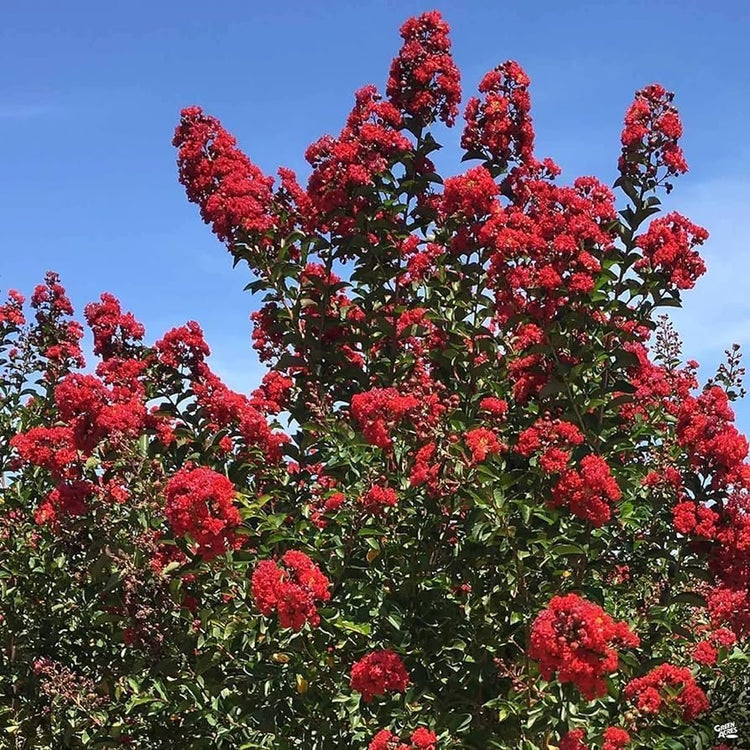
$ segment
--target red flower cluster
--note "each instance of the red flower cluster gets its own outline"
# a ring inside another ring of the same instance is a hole
[[[386,93],[395,107],[426,125],[439,118],[449,126],[453,125],[458,112],[458,106],[461,97],[460,74],[450,54],[451,43],[448,35],[450,28],[438,11],[430,11],[405,21],[400,30],[404,43],[397,57],[392,61]]]
[[[602,750],[623,750],[630,741],[630,735],[626,730],[616,727],[608,727],[603,734],[603,739]]]
[[[402,395],[395,387],[385,388],[375,388],[369,391],[353,395],[351,402],[351,414],[362,430],[367,442],[388,451],[392,450],[392,431],[401,420],[419,407],[420,403],[414,395]]]
[[[364,701],[370,703],[373,697],[383,695],[388,692],[393,691],[403,692],[407,687],[410,681],[409,675],[398,655],[389,650],[372,651],[355,663],[352,667],[350,683],[352,690],[361,693]]]
[[[607,522],[611,516],[611,505],[621,499],[621,491],[606,461],[599,456],[591,454],[581,459],[580,470],[569,470],[564,472],[553,489],[550,504],[554,507],[567,506],[573,514],[597,527]]]
[[[294,549],[285,553],[281,559],[282,566],[272,560],[263,560],[257,567],[253,574],[251,583],[253,599],[263,615],[268,617],[276,610],[281,627],[301,630],[307,621],[312,626],[318,626],[320,621],[315,602],[324,602],[330,599],[330,581],[307,555]]]
[[[0,324],[19,327],[25,324],[25,317],[23,313],[23,307],[25,300],[24,296],[15,290],[9,290],[8,295],[8,301],[4,304],[0,306]]]
[[[568,732],[560,739],[559,750],[589,750],[589,746],[584,742],[585,732],[583,729],[575,729]]]
[[[719,518],[718,514],[704,503],[698,503],[691,501],[682,501],[672,508],[675,530],[684,535],[694,534],[707,539],[714,539],[716,532],[716,524]]]
[[[169,479],[166,488],[165,516],[176,536],[190,536],[196,545],[196,553],[209,560],[225,552],[235,544],[235,529],[242,522],[234,502],[236,492],[234,486],[227,477],[205,467],[181,469]]]
[[[660,169],[664,168],[666,175],[678,175],[687,171],[687,165],[678,141],[682,134],[682,125],[677,111],[672,104],[674,95],[658,84],[652,84],[636,92],[635,98],[625,116],[625,123],[621,138],[623,148],[619,163],[620,171],[625,175],[638,179],[651,188],[663,183],[663,175],[658,174]]]
[[[272,191],[273,179],[265,176],[236,145],[236,139],[225,130],[217,119],[204,113],[198,106],[182,109],[180,123],[175,132],[172,144],[178,148],[179,179],[185,188],[189,200],[199,205],[204,222],[211,225],[215,235],[233,251],[236,240],[247,235],[254,243],[263,244],[265,233],[275,226],[272,211]]]
[[[747,589],[735,588],[720,584],[711,590],[707,597],[708,610],[713,624],[717,626],[726,624],[740,637],[750,634],[750,593]]]
[[[508,412],[508,403],[503,399],[492,397],[486,397],[481,400],[479,405],[480,411],[485,412],[495,419],[504,420]]]
[[[37,524],[50,526],[53,530],[57,528],[60,518],[82,516],[88,512],[88,502],[93,492],[93,485],[87,481],[78,480],[69,482],[62,482],[42,501],[35,512],[34,519]]]
[[[378,732],[368,746],[368,750],[437,750],[437,736],[432,732],[424,728],[420,727],[412,733],[410,743],[402,742],[398,736],[385,729]]]
[[[530,78],[516,61],[509,60],[486,74],[479,85],[479,92],[486,96],[483,101],[475,97],[468,101],[465,113],[466,124],[461,141],[461,147],[471,153],[476,153],[505,169],[512,161],[533,165],[534,132],[530,114],[531,101],[528,91]]]
[[[671,664],[662,664],[644,676],[631,680],[626,686],[624,692],[625,697],[634,701],[638,710],[645,714],[657,714],[672,705],[679,706],[685,721],[689,722],[708,710],[709,702],[703,690],[697,685],[689,668],[675,666]]]
[[[655,413],[661,410],[672,416],[676,416],[683,401],[690,395],[690,391],[698,385],[694,370],[689,366],[682,368],[670,368],[652,363],[647,347],[640,342],[630,342],[625,344],[625,350],[635,355],[639,362],[628,370],[630,384],[636,389],[631,400],[620,406],[620,413],[626,420],[633,420],[637,418],[652,419]]]
[[[475,464],[483,462],[488,456],[497,455],[504,449],[504,446],[499,440],[493,431],[484,427],[479,427],[465,433],[464,439],[468,448],[471,453],[471,462]]]
[[[669,280],[669,286],[678,289],[692,289],[697,279],[705,273],[706,269],[705,263],[695,248],[705,242],[709,235],[707,231],[676,212],[671,212],[663,217],[653,220],[646,233],[637,238],[636,245],[642,250],[644,257],[637,261],[634,266],[636,270],[654,272],[665,275]]]
[[[395,506],[398,500],[397,493],[393,488],[374,485],[364,493],[359,501],[361,506],[366,514],[377,516],[381,515],[386,508]]]
[[[194,373],[198,371],[199,367],[210,354],[210,349],[205,341],[203,331],[197,322],[189,321],[186,325],[169,330],[155,345],[161,363],[168,367],[176,369],[183,367]]]
[[[603,739],[602,750],[623,750],[630,741],[630,737],[627,731],[614,727],[608,727],[603,734]],[[584,739],[586,735],[584,729],[576,729],[568,732],[560,741],[559,750],[589,750],[589,746],[585,743]]]
[[[31,307],[36,310],[35,319],[37,323],[31,333],[31,342],[33,346],[47,361],[45,379],[49,382],[54,382],[73,369],[83,367],[85,362],[80,346],[80,341],[83,336],[82,326],[77,322],[65,318],[73,314],[73,308],[64,288],[60,283],[58,274],[49,271],[45,276],[45,283],[36,287],[31,298]]]
[[[396,158],[411,150],[411,142],[398,131],[402,125],[400,113],[391,103],[382,101],[374,86],[367,86],[357,91],[355,105],[338,137],[324,136],[307,148],[305,157],[312,168],[307,193],[314,208],[320,215],[318,222],[320,230],[335,228],[344,235],[355,227],[355,216],[369,205],[369,199],[361,194],[361,189],[373,185],[376,176],[384,172]]]
[[[205,364],[199,367],[199,375],[192,385],[196,400],[214,431],[226,429],[237,435],[241,442],[243,456],[249,456],[254,452],[259,452],[260,456],[254,457],[270,464],[277,464],[280,460],[283,445],[289,441],[289,436],[284,433],[272,430],[260,408],[264,408],[268,405],[265,398],[251,399],[228,388]],[[227,447],[232,448],[231,439]]]
[[[130,355],[129,348],[133,342],[141,340],[145,333],[144,326],[135,319],[132,313],[123,313],[119,301],[111,294],[105,293],[100,296],[100,303],[89,303],[84,310],[86,320],[93,333],[94,339],[94,353],[100,356],[105,360],[115,357],[126,357]]]
[[[488,170],[482,166],[477,166],[468,170],[465,174],[452,177],[445,180],[441,206],[442,213],[448,217],[457,217],[463,220],[477,221],[486,216],[498,205],[496,197],[499,193],[499,188]]]
[[[490,250],[489,283],[495,294],[498,323],[503,323],[522,313],[542,326],[573,299],[590,304],[589,296],[601,271],[600,259],[612,246],[611,222],[616,217],[613,194],[605,185],[590,177],[576,179],[572,187],[561,187],[548,180],[537,177],[519,177],[514,189],[517,194],[512,204],[503,207],[495,206],[490,216],[476,232],[476,240],[472,240],[469,230],[459,231],[454,242],[466,244],[469,252],[476,243]],[[488,196],[482,206],[483,211],[488,204]]]
[[[697,471],[713,477],[713,486],[720,486],[735,478],[748,454],[748,440],[734,427],[734,414],[730,406],[726,392],[717,385],[704,390],[698,397],[689,396],[685,399],[679,411],[676,431],[679,444],[687,451],[691,466]]]
[[[68,476],[70,467],[78,457],[78,453],[74,443],[72,430],[68,427],[34,427],[26,432],[18,434],[11,439],[11,445],[18,453],[22,461],[47,469],[59,476]]]
[[[55,389],[55,402],[61,418],[71,429],[75,446],[88,456],[104,440],[117,441],[136,438],[144,429],[147,417],[143,391],[138,382],[124,386],[107,387],[97,376],[74,373],[66,376]]]
[[[618,655],[614,645],[639,646],[639,638],[632,633],[625,622],[616,622],[600,607],[574,594],[553,597],[546,609],[539,614],[532,625],[529,656],[539,662],[543,679],[550,680],[555,673],[561,683],[572,682],[586,699],[591,700],[606,694],[605,677],[617,669]]]
[[[571,448],[583,444],[584,436],[576,425],[565,421],[551,419],[545,416],[520,433],[516,449],[518,453],[527,458],[535,454],[539,454],[539,464],[546,473],[559,473],[565,470],[571,458]]]

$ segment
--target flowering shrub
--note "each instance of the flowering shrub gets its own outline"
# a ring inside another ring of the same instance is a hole
[[[268,371],[252,394],[235,393],[211,370],[209,345],[192,320],[153,341],[136,318],[108,293],[83,310],[93,337],[93,359],[83,362],[82,329],[57,275],[50,273],[26,303],[16,291],[0,307],[0,746],[11,748],[139,748],[447,750],[455,748],[666,750],[712,747],[714,725],[734,721],[747,736],[746,694],[750,627],[750,469],[747,440],[735,427],[732,403],[743,394],[738,350],[703,384],[663,315],[706,271],[698,250],[708,233],[675,211],[657,219],[661,196],[687,168],[673,96],[657,84],[641,89],[626,114],[614,191],[591,176],[563,184],[556,163],[535,153],[529,76],[512,60],[487,73],[465,107],[461,140],[467,171],[444,179],[435,169],[436,123],[452,127],[459,117],[461,86],[445,20],[434,11],[406,21],[383,98],[374,85],[361,89],[338,136],[323,136],[305,153],[311,169],[305,185],[283,167],[277,181],[261,172],[217,119],[194,106],[184,110],[174,136],[180,181],[258,297],[251,342]]]

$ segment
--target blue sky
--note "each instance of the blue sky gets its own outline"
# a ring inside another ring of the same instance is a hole
[[[471,95],[483,73],[505,59],[516,58],[530,73],[539,152],[561,163],[564,179],[590,173],[613,182],[623,113],[637,87],[657,80],[676,92],[686,131],[683,144],[692,170],[678,181],[670,204],[712,231],[706,254],[709,270],[675,318],[685,339],[686,354],[699,360],[708,378],[729,342],[750,343],[750,268],[744,228],[750,197],[750,148],[746,136],[750,112],[748,28],[750,5],[740,1],[670,0],[493,2],[474,0],[435,3],[380,1],[279,2],[159,0],[112,3],[90,0],[4,0],[0,28],[0,287],[30,291],[48,268],[60,272],[78,309],[104,291],[114,292],[146,325],[150,339],[190,318],[201,322],[214,352],[213,364],[235,388],[247,390],[257,382],[259,370],[249,343],[248,315],[255,303],[243,290],[245,271],[231,269],[230,257],[202,223],[177,182],[171,136],[181,107],[197,103],[220,118],[256,163],[269,173],[282,163],[305,175],[304,148],[323,133],[338,132],[358,86],[372,82],[383,88],[390,60],[399,47],[398,27],[406,17],[437,6],[453,27],[454,54],[462,72],[465,95]],[[459,172],[455,131],[447,133],[441,162],[449,172]],[[740,424],[750,429],[750,405],[738,407]]]

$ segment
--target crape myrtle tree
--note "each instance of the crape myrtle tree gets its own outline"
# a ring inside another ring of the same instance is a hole
[[[535,155],[527,74],[512,60],[487,73],[464,109],[460,140],[467,171],[444,180],[435,170],[433,125],[458,121],[461,90],[445,22],[436,11],[406,21],[383,96],[371,85],[359,90],[342,131],[310,145],[306,188],[285,168],[275,183],[247,158],[218,120],[195,107],[184,109],[175,134],[180,182],[262,301],[253,316],[253,346],[269,371],[249,396],[230,390],[212,370],[199,324],[190,321],[148,346],[142,325],[108,293],[83,311],[93,335],[95,363],[85,367],[80,345],[83,329],[54,273],[32,293],[30,314],[16,291],[0,309],[2,360],[0,555],[0,745],[4,748],[366,748],[370,750],[712,748],[715,724],[745,721],[750,615],[750,471],[747,440],[736,430],[731,402],[743,394],[738,351],[702,386],[694,362],[682,363],[677,335],[662,316],[706,270],[698,252],[708,233],[677,212],[660,215],[660,197],[687,167],[678,142],[683,130],[670,93],[656,83],[638,91],[625,116],[615,193],[591,176],[562,185],[555,162]]]

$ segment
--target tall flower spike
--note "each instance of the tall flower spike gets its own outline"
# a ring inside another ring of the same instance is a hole
[[[460,75],[450,53],[451,42],[448,35],[450,28],[438,11],[431,11],[405,21],[400,30],[404,43],[398,55],[392,61],[387,88],[387,94],[391,101],[400,111],[419,120],[426,126],[438,118],[450,127],[454,124],[461,96]]]
[[[483,101],[475,97],[469,100],[464,116],[466,123],[461,142],[462,148],[475,153],[505,169],[511,161],[530,166],[534,164],[534,130],[530,114],[529,77],[517,62],[509,60],[486,74],[479,85],[479,92],[485,95]]]
[[[273,178],[266,177],[236,145],[236,139],[223,128],[218,119],[205,114],[199,106],[182,109],[180,122],[175,132],[172,144],[178,148],[179,179],[184,186],[189,200],[199,205],[204,222],[211,225],[215,234],[234,253],[236,241],[246,238],[256,244],[264,244],[264,234],[274,227],[275,222],[272,212],[272,192]]]

